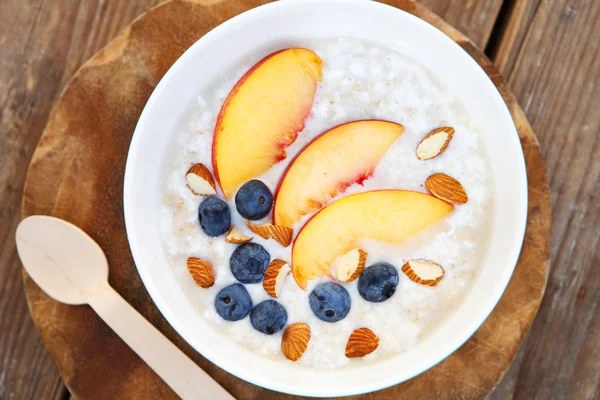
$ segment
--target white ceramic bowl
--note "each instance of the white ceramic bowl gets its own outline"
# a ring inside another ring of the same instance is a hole
[[[462,345],[485,320],[499,300],[511,276],[517,261],[524,235],[527,208],[527,189],[524,157],[513,121],[500,95],[482,69],[461,47],[431,25],[405,12],[383,4],[361,0],[285,0],[254,9],[227,21],[204,36],[182,55],[162,79],[150,98],[140,118],[132,140],[127,162],[124,186],[124,207],[127,232],[134,259],[145,286],[160,311],[181,336],[203,355],[218,366],[245,380],[276,391],[309,396],[340,396],[378,390],[409,379],[438,363]],[[480,272],[461,304],[442,326],[409,351],[374,363],[355,363],[339,370],[316,370],[289,362],[273,361],[256,354],[221,335],[202,318],[193,317],[195,312],[180,288],[169,266],[158,227],[161,170],[165,164],[165,149],[196,96],[215,81],[224,69],[237,63],[246,54],[263,54],[289,40],[335,36],[349,36],[373,41],[393,48],[425,64],[450,85],[482,128],[484,145],[490,157],[495,188],[493,221],[490,225],[491,245],[482,263]]]

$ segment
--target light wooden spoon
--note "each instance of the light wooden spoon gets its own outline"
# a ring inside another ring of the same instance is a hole
[[[98,314],[182,399],[235,399],[228,393],[144,318],[108,284],[108,264],[104,253],[97,243],[79,228],[63,220],[47,216],[31,216],[22,221],[16,230],[16,242],[19,255],[25,268],[34,281],[50,296],[58,301],[72,305],[89,304]]]

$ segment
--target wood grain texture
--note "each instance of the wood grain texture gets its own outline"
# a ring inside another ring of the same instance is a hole
[[[80,1],[76,0],[0,0],[0,159],[2,163],[0,170],[0,399],[61,399],[66,392],[58,372],[39,338],[38,331],[31,319],[25,302],[20,263],[16,253],[14,238],[16,226],[20,220],[21,196],[28,164],[48,117],[49,111],[63,87],[80,65],[134,18],[158,0],[113,0],[109,1],[93,0]]]
[[[497,17],[504,0],[464,0],[458,1],[422,0],[421,3],[427,7],[435,14],[469,38],[481,49],[485,48],[492,32]]]
[[[500,20],[497,23],[497,30],[488,49],[488,56],[491,57],[499,71],[505,76],[510,76],[512,69],[521,49],[532,20],[538,7],[542,4],[542,0],[506,0],[504,7],[504,14],[499,16]]]
[[[509,82],[536,131],[545,157],[551,189],[553,207],[552,248],[552,270],[543,304],[517,360],[500,388],[497,398],[540,399],[556,398],[575,399],[600,399],[600,228],[600,104],[600,1],[566,1],[532,1],[535,12],[521,46],[507,49],[507,53],[519,54],[510,68]]]
[[[23,214],[50,214],[69,220],[88,232],[105,249],[111,267],[110,282],[120,294],[236,397],[242,399],[282,399],[291,397],[262,389],[237,379],[208,362],[185,343],[166,322],[152,303],[140,280],[130,255],[124,228],[121,197],[124,164],[131,134],[143,107],[154,86],[175,59],[200,36],[211,27],[247,8],[260,4],[264,0],[245,0],[241,2],[208,2],[175,0],[157,7],[138,20],[80,69],[57,102],[31,163],[23,199]],[[550,205],[545,172],[536,139],[524,115],[496,69],[472,42],[420,5],[407,0],[387,0],[389,4],[396,5],[429,21],[450,35],[483,66],[503,95],[516,122],[526,156],[529,182],[529,217],[524,247],[518,266],[505,294],[490,318],[464,346],[442,363],[411,381],[362,398],[474,399],[484,397],[492,391],[510,364],[535,314],[545,286],[550,252]],[[67,384],[76,397],[84,399],[123,398],[174,398],[174,394],[157,377],[87,306],[75,307],[58,304],[50,299],[25,275],[25,286],[32,313],[43,340]]]

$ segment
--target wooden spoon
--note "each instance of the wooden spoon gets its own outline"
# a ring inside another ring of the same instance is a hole
[[[211,399],[235,399],[163,335],[118,294],[108,283],[108,264],[104,253],[97,243],[84,232],[75,226],[63,220],[47,216],[31,216],[22,221],[16,230],[16,242],[19,255],[25,268],[34,281],[50,296],[58,301],[72,305],[89,304],[98,314],[182,399],[206,398]]]

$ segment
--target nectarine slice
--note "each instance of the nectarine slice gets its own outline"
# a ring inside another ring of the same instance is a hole
[[[226,198],[230,198],[241,184],[265,172],[273,165],[286,157],[286,148],[295,141],[297,135],[304,127],[304,120],[309,114],[312,106],[317,83],[322,78],[321,59],[312,51],[305,49],[287,49],[267,56],[248,71],[236,84],[224,102],[218,116],[214,134],[212,154],[214,173]]]
[[[276,191],[273,218],[274,224],[290,227],[303,216],[315,212],[328,203],[333,196],[342,192],[353,183],[361,183],[371,175],[383,155],[404,130],[403,126],[396,123],[378,120],[363,120],[348,123],[338,126],[322,134],[314,140],[297,155],[283,175]]]
[[[321,210],[308,221],[297,235],[292,250],[292,272],[295,280],[301,288],[306,288],[308,280],[330,275],[330,264],[339,256],[356,247],[356,241],[361,238],[369,238],[389,242],[400,242],[440,219],[453,210],[453,206],[432,196],[418,192],[398,190],[383,190],[359,193],[337,200]]]

